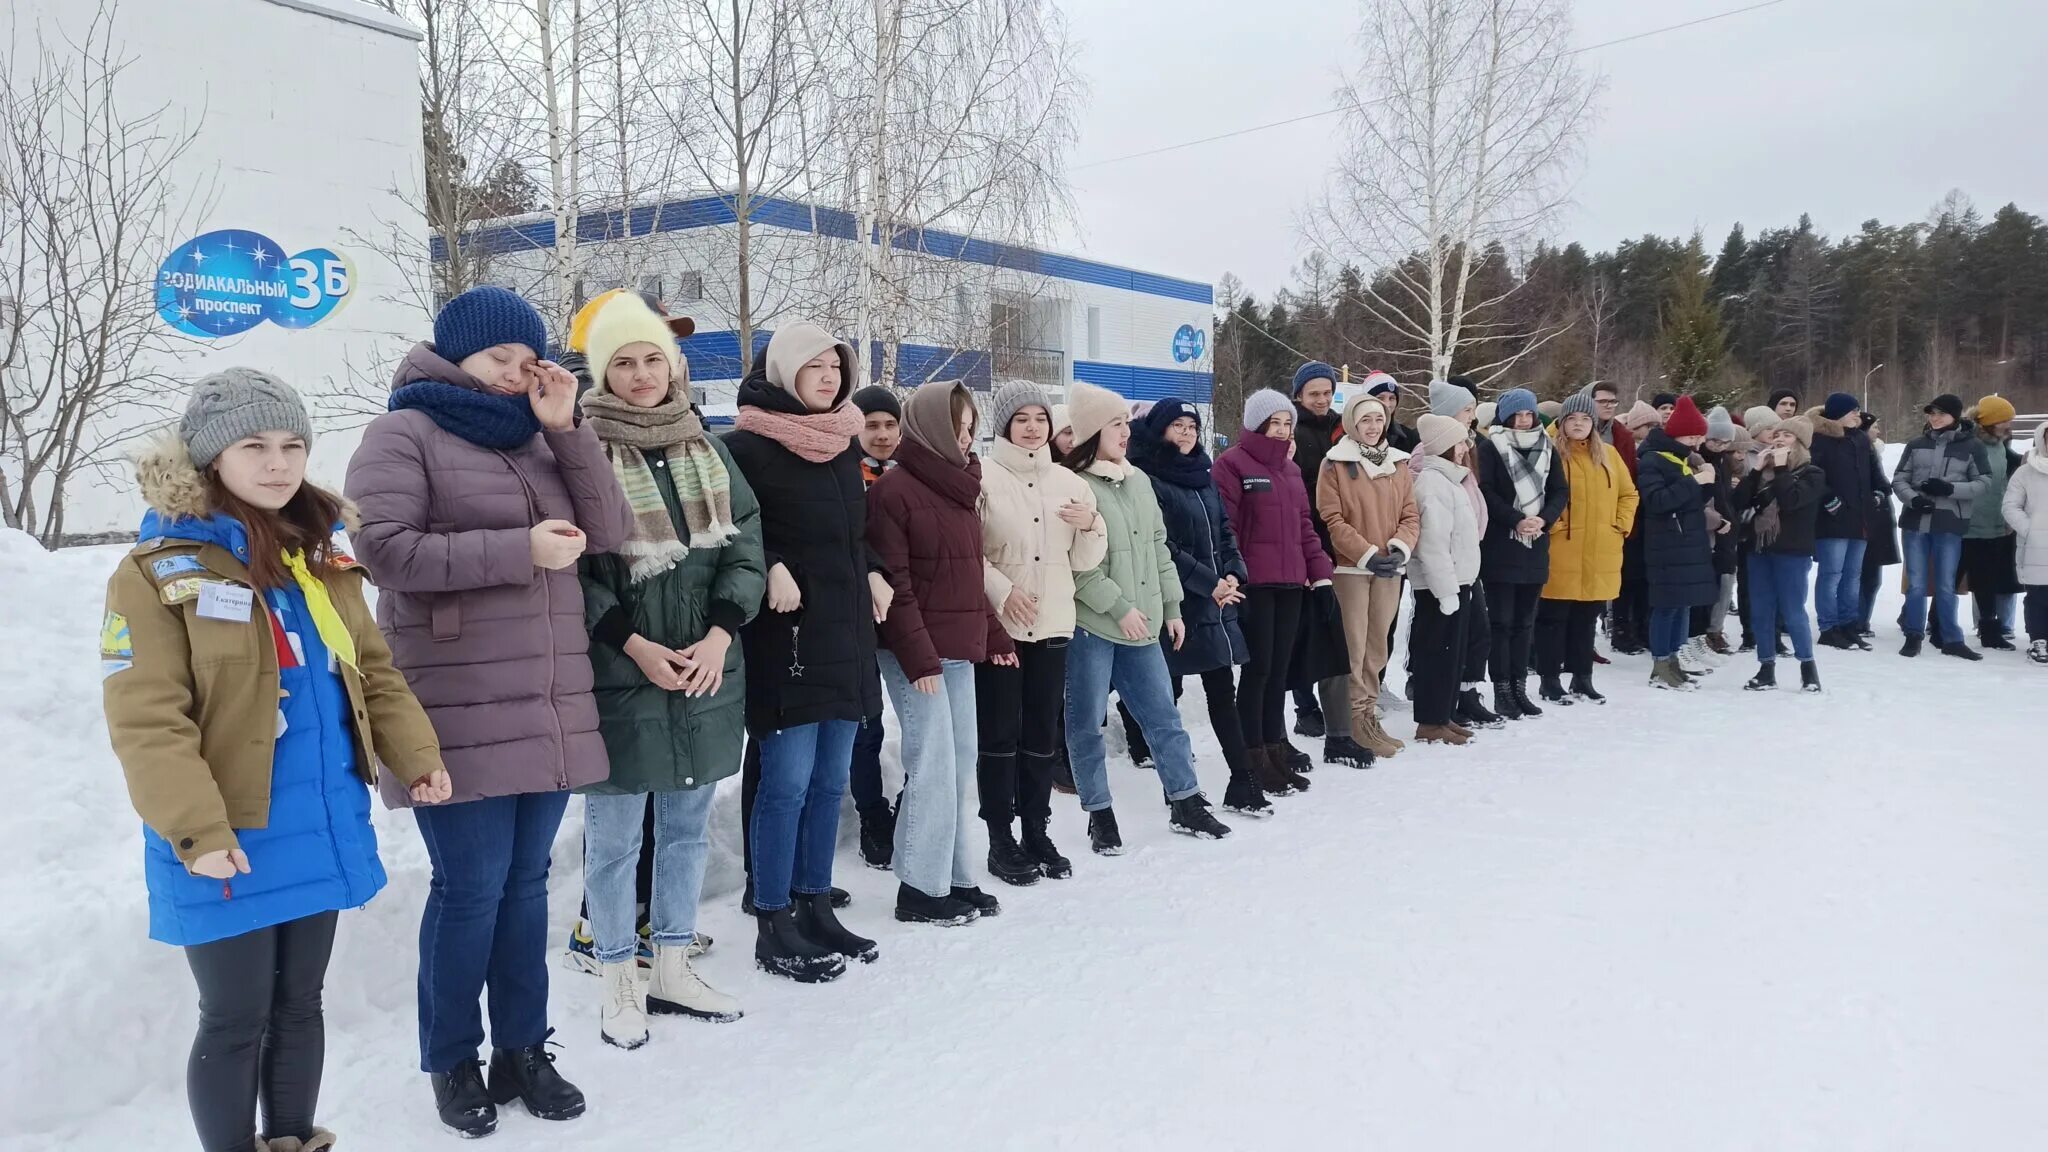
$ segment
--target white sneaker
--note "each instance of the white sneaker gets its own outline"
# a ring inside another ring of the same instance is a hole
[[[1689,674],[1698,675],[1711,672],[1714,668],[1704,659],[1705,643],[1703,638],[1694,638],[1686,643],[1678,652],[1677,657],[1681,670]]]
[[[607,1043],[623,1049],[632,1050],[644,1045],[648,1039],[645,993],[639,978],[639,966],[634,960],[600,965],[604,986],[601,1027],[602,1038]]]
[[[686,1015],[713,1022],[727,1022],[740,1019],[744,1013],[735,999],[710,987],[695,973],[688,960],[686,947],[656,944],[655,961],[646,1001],[648,1012],[657,1015]]]

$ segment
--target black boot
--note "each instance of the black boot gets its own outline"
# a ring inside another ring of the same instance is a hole
[[[1105,808],[1088,814],[1088,831],[1091,848],[1097,855],[1114,856],[1121,855],[1124,850],[1113,809]]]
[[[1801,686],[1803,692],[1812,693],[1820,693],[1822,689],[1816,662],[1811,660],[1800,662]]]
[[[1502,717],[1487,709],[1476,688],[1462,690],[1458,696],[1454,716],[1457,722],[1470,729],[1505,727],[1505,721]]]
[[[851,896],[846,890],[836,887],[831,887],[829,893],[832,909],[846,909],[851,903]]]
[[[1292,745],[1291,742],[1284,741],[1274,746],[1281,750],[1283,763],[1286,769],[1298,775],[1306,775],[1314,770],[1313,758]],[[1306,781],[1302,782],[1302,790],[1306,790]]]
[[[893,842],[896,814],[892,807],[885,805],[872,809],[859,810],[860,834],[860,849],[863,860],[869,867],[879,870],[890,870],[893,857]]]
[[[1223,808],[1234,813],[1257,819],[1269,818],[1275,811],[1257,782],[1248,770],[1232,771],[1224,796]]]
[[[828,894],[796,894],[794,898],[794,916],[798,931],[811,943],[840,957],[865,963],[873,963],[879,956],[876,942],[849,931],[838,921]]]
[[[1924,636],[1917,634],[1907,634],[1899,655],[1910,659],[1919,656],[1923,650]]]
[[[1119,701],[1119,710],[1122,716],[1128,754],[1135,767],[1148,770],[1156,767],[1155,758],[1143,733],[1127,710],[1123,709]]]
[[[1972,662],[1981,661],[1983,658],[1980,652],[1969,647],[1966,643],[1958,641],[1952,644],[1945,644],[1941,646],[1940,650],[1943,655],[1957,658]]]
[[[1519,720],[1523,718],[1523,713],[1510,685],[1504,682],[1496,682],[1493,687],[1493,712],[1505,720]]]
[[[1980,647],[1987,650],[2008,651],[2017,651],[2016,645],[2001,632],[1987,633],[1980,631]]]
[[[977,886],[955,886],[950,889],[952,898],[973,908],[980,917],[991,917],[1001,915],[1001,905],[996,897],[984,892]]]
[[[1525,676],[1514,680],[1510,686],[1514,694],[1516,702],[1521,709],[1525,717],[1536,717],[1542,715],[1542,710],[1536,705],[1527,692]]]
[[[1312,703],[1305,708],[1297,708],[1293,730],[1295,734],[1313,738],[1325,736],[1327,730],[1326,719],[1319,706]]]
[[[553,1054],[542,1043],[515,1050],[494,1049],[490,1063],[489,1088],[491,1099],[501,1106],[517,1098],[529,1113],[539,1119],[558,1121],[570,1120],[583,1115],[586,1105],[584,1094],[555,1070]]]
[[[498,1125],[498,1113],[485,1082],[482,1066],[474,1057],[458,1063],[450,1072],[430,1074],[438,1116],[443,1124],[465,1138],[478,1138],[492,1134]]]
[[[1247,753],[1254,779],[1263,794],[1270,796],[1292,795],[1296,790],[1290,782],[1292,775],[1286,768],[1284,757],[1275,747],[1263,745],[1249,748]]]
[[[1845,629],[1837,628],[1829,628],[1821,632],[1817,638],[1818,643],[1824,646],[1845,650],[1853,650],[1856,646],[1856,641],[1848,635]]]
[[[979,917],[979,912],[972,906],[949,893],[940,897],[931,896],[907,884],[899,883],[895,916],[898,921],[951,927],[969,924]]]
[[[1030,886],[1042,878],[1038,863],[1029,856],[1014,838],[1009,821],[997,822],[993,820],[987,822],[989,837],[988,870],[993,877],[1012,886]]]
[[[1064,857],[1050,839],[1046,821],[1026,819],[1023,824],[1022,847],[1037,865],[1045,877],[1055,879],[1069,878],[1072,874],[1072,862]]]
[[[1567,707],[1574,702],[1563,684],[1556,676],[1542,678],[1539,694],[1545,702]]]
[[[1777,686],[1775,674],[1775,663],[1760,663],[1758,672],[1745,684],[1745,690],[1752,691],[1768,691],[1775,690]]]
[[[1068,795],[1077,795],[1077,789],[1072,770],[1070,758],[1063,743],[1056,750],[1053,778],[1053,787],[1055,791]]]
[[[1598,704],[1604,704],[1607,698],[1596,690],[1589,675],[1576,674],[1571,678],[1570,691],[1575,698]]]
[[[1231,830],[1212,815],[1206,799],[1198,793],[1184,799],[1170,802],[1170,827],[1172,831],[1202,839],[1221,839],[1229,835]]]
[[[1375,757],[1372,751],[1360,745],[1349,736],[1327,736],[1324,743],[1323,759],[1326,764],[1349,766],[1360,770],[1372,767]],[[1228,801],[1226,793],[1226,806]]]
[[[798,926],[793,908],[784,908],[775,911],[757,913],[758,930],[755,951],[757,967],[766,972],[802,983],[819,983],[832,981],[845,973],[845,961],[834,951],[810,940]]]

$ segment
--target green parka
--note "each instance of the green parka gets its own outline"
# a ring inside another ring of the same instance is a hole
[[[628,580],[629,561],[612,554],[585,557],[578,568],[585,593],[586,622],[594,636],[590,654],[601,733],[612,763],[609,779],[581,791],[606,794],[643,793],[704,787],[739,771],[745,730],[745,669],[739,630],[761,608],[767,580],[757,499],[721,442],[709,438],[729,473],[731,513],[740,535],[718,549],[692,548],[677,566],[637,584]],[[701,640],[715,623],[725,627],[734,639],[725,656],[723,685],[713,697],[693,697],[655,687],[621,646],[634,634],[678,651]],[[652,471],[680,538],[689,538],[673,481],[664,466]]]
[[[1074,575],[1077,626],[1114,643],[1137,646],[1156,642],[1166,621],[1180,620],[1183,589],[1168,545],[1163,516],[1149,476],[1129,464],[1098,461],[1082,474],[1093,491],[1109,537],[1105,558],[1091,570]],[[1121,633],[1120,621],[1134,606],[1147,617],[1149,634],[1141,640],[1129,640]]]

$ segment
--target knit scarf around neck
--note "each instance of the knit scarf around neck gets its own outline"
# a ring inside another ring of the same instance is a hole
[[[826,463],[846,451],[863,426],[864,416],[858,408],[848,403],[827,412],[785,413],[750,405],[739,406],[735,422],[736,428],[769,438],[809,463]]]
[[[418,410],[426,413],[441,429],[479,447],[501,451],[516,449],[532,440],[542,429],[526,395],[497,395],[434,380],[420,380],[394,389],[387,404],[390,411]]]
[[[1213,463],[1208,452],[1198,445],[1192,451],[1184,452],[1162,437],[1148,436],[1140,440],[1134,436],[1129,460],[1155,479],[1183,489],[1199,489],[1210,485]]]
[[[1502,427],[1493,431],[1489,439],[1505,464],[1514,488],[1514,506],[1525,518],[1539,516],[1542,509],[1551,461],[1552,441],[1542,429],[1514,430]],[[1534,547],[1535,539],[1516,535],[1515,539],[1526,547]]]
[[[581,399],[587,420],[599,438],[634,514],[632,532],[617,552],[630,562],[629,579],[636,584],[669,569],[686,557],[689,548],[718,548],[740,534],[731,513],[729,472],[706,436],[700,418],[692,411],[687,393],[675,389],[661,405],[641,409],[609,392],[591,391]],[[648,460],[656,454],[664,461],[684,516],[687,541],[680,537]]]

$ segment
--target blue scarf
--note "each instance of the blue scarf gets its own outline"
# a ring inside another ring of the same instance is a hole
[[[1134,425],[1130,454],[1131,462],[1155,479],[1185,489],[1199,489],[1211,485],[1212,459],[1200,443],[1192,452],[1184,453],[1163,438],[1167,427],[1182,416],[1195,417],[1199,428],[1199,416],[1195,409],[1184,401],[1170,398],[1159,402]]]
[[[504,451],[523,446],[542,430],[526,396],[499,396],[428,379],[404,385],[391,393],[388,406],[390,411],[422,410],[442,429],[479,447]]]

